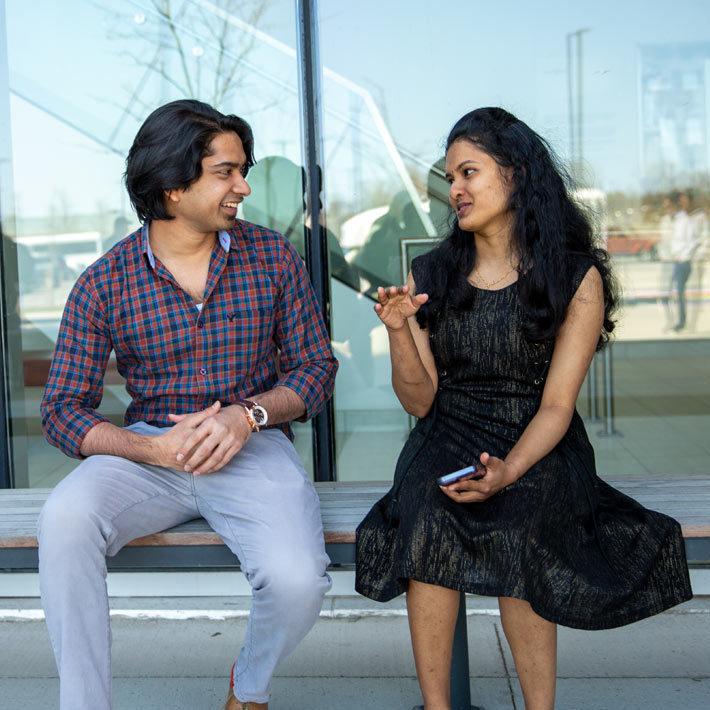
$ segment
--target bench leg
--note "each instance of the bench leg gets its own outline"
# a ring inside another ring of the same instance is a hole
[[[460,595],[459,609],[455,629],[451,673],[451,710],[485,710],[479,707],[471,705],[469,670],[469,662],[465,595],[462,591]]]

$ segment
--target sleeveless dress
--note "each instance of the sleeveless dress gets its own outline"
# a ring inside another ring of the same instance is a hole
[[[516,284],[497,290],[477,290],[473,307],[465,312],[444,304],[429,337],[438,370],[439,385],[432,411],[413,428],[397,463],[394,488],[372,508],[357,530],[356,591],[381,602],[404,592],[409,578],[478,595],[515,597],[528,601],[539,616],[573,628],[596,629],[616,627],[648,617],[692,597],[681,526],[671,517],[647,509],[601,480],[595,472],[594,453],[577,411],[561,443],[516,481],[482,503],[454,503],[439,489],[435,478],[476,462],[483,451],[504,459],[538,409],[553,342],[534,344],[524,338]],[[580,261],[575,274],[570,300],[591,264]],[[424,255],[411,264],[415,281],[422,266]]]

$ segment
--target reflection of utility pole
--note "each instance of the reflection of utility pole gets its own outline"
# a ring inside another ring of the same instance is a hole
[[[590,28],[583,28],[566,35],[567,60],[568,98],[570,144],[570,170],[578,186],[583,185],[583,55],[582,40],[583,34],[589,32]],[[576,42],[576,54],[574,45]]]
[[[349,101],[350,107],[350,117],[354,127],[351,131],[352,155],[353,162],[352,177],[352,193],[354,200],[352,207],[353,211],[357,213],[364,209],[363,190],[362,159],[363,159],[361,143],[360,111],[361,98],[351,92]]]
[[[583,59],[582,39],[585,33],[590,31],[589,28],[582,28],[576,31],[566,34],[568,97],[569,125],[569,169],[576,189],[585,185],[583,162]],[[597,360],[595,356],[589,366],[587,378],[587,393],[589,404],[589,419],[594,422],[600,421],[597,411],[597,383],[596,370]]]

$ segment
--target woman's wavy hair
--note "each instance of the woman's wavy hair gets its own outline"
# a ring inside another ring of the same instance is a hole
[[[604,294],[604,323],[597,349],[606,343],[614,327],[613,315],[619,300],[617,283],[612,273],[608,253],[595,245],[593,227],[582,207],[569,196],[569,176],[558,162],[546,141],[521,121],[503,109],[494,107],[477,109],[463,116],[453,127],[446,141],[446,152],[455,141],[466,140],[492,157],[501,168],[509,171],[512,184],[509,206],[512,213],[512,240],[519,273],[517,287],[524,314],[523,334],[532,342],[554,339],[566,315],[573,278],[581,256],[597,268],[602,277]],[[417,319],[421,327],[432,327],[441,305],[446,299],[456,308],[469,309],[475,297],[475,290],[467,280],[476,262],[475,242],[471,233],[461,230],[454,216],[450,235],[428,255],[421,285],[417,282],[417,291],[429,293],[429,300],[418,312]]]

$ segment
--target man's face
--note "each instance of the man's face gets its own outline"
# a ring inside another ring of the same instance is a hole
[[[166,196],[168,209],[175,219],[191,230],[201,233],[212,233],[219,230],[232,228],[237,217],[238,206],[251,191],[244,177],[247,159],[240,139],[235,132],[219,133],[210,144],[211,154],[202,159],[202,176],[186,189],[169,191]]]

